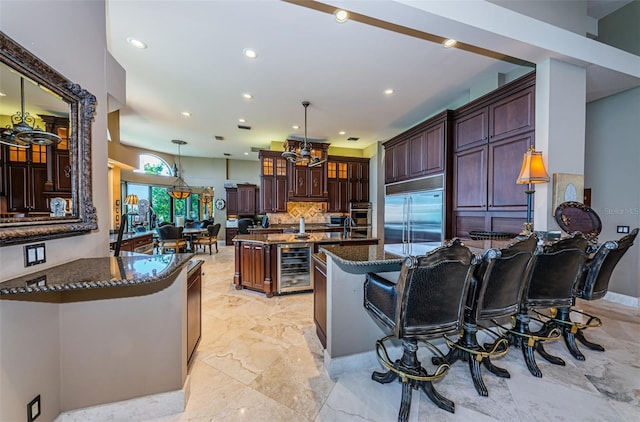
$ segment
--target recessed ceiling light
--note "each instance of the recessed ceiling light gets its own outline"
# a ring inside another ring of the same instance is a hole
[[[243,123],[247,122],[245,121],[247,120],[243,118],[239,118],[238,121],[238,122]]]
[[[187,111],[183,111],[182,113],[181,111],[181,115],[183,115],[185,117],[190,117],[191,115],[191,113]]]
[[[293,125],[292,128],[296,130],[300,128],[299,127],[298,125]]]
[[[335,18],[337,22],[342,23],[346,22],[349,18],[349,14],[348,12],[344,10],[338,9],[335,13]]]
[[[443,42],[443,46],[446,48],[449,48],[454,47],[457,43],[458,42],[454,39],[447,39]]]
[[[248,152],[244,152],[244,155],[247,156],[250,154]]]
[[[147,47],[147,45],[142,41],[132,37],[128,37],[127,40],[128,43],[133,46],[139,49],[146,49]]]
[[[250,94],[248,93],[244,93],[242,94],[243,98],[247,99],[251,99],[254,97]]]
[[[390,96],[394,94],[396,92],[392,89],[386,89],[384,92],[385,95]]]
[[[339,131],[340,136],[341,135],[345,135],[347,133],[344,131]]]
[[[8,94],[3,93],[5,92],[0,92],[0,97],[3,97],[7,95]]]
[[[243,51],[243,54],[248,58],[249,58],[253,59],[257,57],[257,52],[254,50],[249,48],[245,48]]]

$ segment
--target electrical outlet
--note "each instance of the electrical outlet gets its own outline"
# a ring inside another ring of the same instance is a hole
[[[27,406],[27,421],[30,422],[34,421],[41,413],[41,408],[40,395],[37,395]]]
[[[24,246],[24,257],[25,267],[40,264],[46,262],[45,243],[38,243],[40,244],[28,245]]]
[[[617,233],[619,233],[628,234],[629,232],[630,227],[628,226],[617,226]]]

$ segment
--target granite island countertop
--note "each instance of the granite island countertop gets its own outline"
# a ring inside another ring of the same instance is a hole
[[[294,243],[336,243],[348,241],[349,242],[366,242],[379,241],[374,237],[370,237],[356,234],[344,236],[342,232],[317,232],[315,233],[306,233],[307,236],[301,237],[294,233],[282,233],[260,234],[236,235],[233,240],[235,242],[247,242],[269,244]]]
[[[116,257],[83,258],[9,280],[0,283],[0,296],[6,295],[45,292],[64,291],[129,286],[151,283],[165,280],[181,269],[191,258],[194,254],[177,254],[151,255],[131,253]]]
[[[329,246],[320,246],[320,251],[325,253],[332,258],[337,265],[346,272],[354,274],[363,274],[369,272],[387,272],[400,270],[403,258],[402,256],[385,251],[383,243],[380,245],[371,245],[367,246],[361,245]]]
[[[147,230],[149,231],[123,233],[122,241],[123,239],[123,241],[131,239],[139,238],[148,235],[157,235],[157,232],[154,230]],[[109,241],[110,243],[114,243],[117,241],[118,233],[114,233],[109,235]]]

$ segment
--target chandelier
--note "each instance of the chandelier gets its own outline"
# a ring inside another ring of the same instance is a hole
[[[305,165],[312,167],[319,166],[327,160],[317,157],[313,157],[311,152],[312,146],[307,139],[307,109],[310,104],[310,101],[303,101],[302,104],[304,108],[304,122],[305,126],[304,133],[304,140],[302,146],[299,151],[295,151],[295,147],[291,147],[289,151],[282,152],[282,156],[289,161],[293,163]]]
[[[167,191],[170,196],[175,199],[184,199],[188,198],[192,194],[192,190],[180,176],[181,162],[181,158],[180,149],[181,145],[185,145],[187,142],[183,140],[172,140],[171,142],[178,145],[178,165],[174,164],[174,174],[176,178],[173,185],[169,188],[167,188]]]
[[[45,146],[58,143],[62,140],[58,135],[35,128],[36,118],[25,111],[24,78],[20,77],[21,101],[21,111],[10,117],[14,127],[7,127],[3,129],[0,135],[0,143],[20,148],[28,148],[33,144]]]

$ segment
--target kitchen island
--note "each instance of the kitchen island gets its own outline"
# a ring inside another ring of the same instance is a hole
[[[199,263],[190,261],[193,254],[145,255],[125,252],[122,256],[80,259],[0,283],[0,329],[3,366],[2,387],[9,387],[5,382],[27,376],[38,377],[39,388],[34,394],[39,394],[43,404],[63,414],[76,414],[76,420],[116,419],[137,420],[183,411],[188,395],[187,361],[188,357],[188,328],[187,273],[199,272]]]
[[[282,251],[296,250],[298,256],[291,254],[288,259],[292,267],[294,261],[299,260],[298,273],[303,277],[310,276],[311,268],[311,252],[317,252],[320,246],[337,245],[378,245],[378,239],[371,237],[349,233],[345,236],[343,232],[316,232],[303,235],[289,233],[280,233],[237,235],[233,240],[235,248],[235,263],[234,284],[238,290],[246,288],[263,292],[269,297],[284,292],[282,283],[283,255],[287,255]],[[311,286],[295,287],[296,280],[292,278],[291,291],[300,290],[312,290]]]

